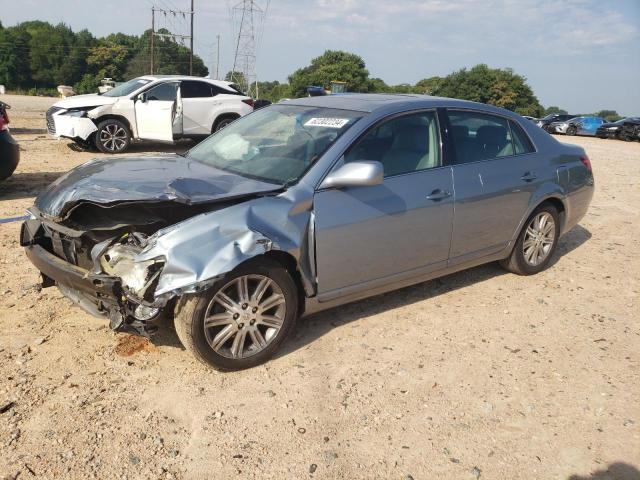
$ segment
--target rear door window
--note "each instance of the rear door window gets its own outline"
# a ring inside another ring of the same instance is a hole
[[[197,81],[183,81],[181,84],[181,98],[208,98],[212,97],[212,85],[205,82]]]
[[[471,111],[461,111],[449,110],[448,114],[451,127],[451,135],[456,155],[456,163],[461,164],[514,155],[514,149],[508,120],[502,117]]]

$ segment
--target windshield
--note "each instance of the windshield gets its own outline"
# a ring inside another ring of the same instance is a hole
[[[139,78],[135,78],[124,83],[104,93],[103,96],[112,97],[118,97],[125,96],[133,92],[147,84],[151,82],[151,80]]]
[[[195,147],[187,153],[188,157],[220,169],[268,182],[280,184],[288,184],[297,181],[312,163],[360,118],[365,114],[361,112],[314,107],[286,105],[274,105],[259,110],[231,124]]]

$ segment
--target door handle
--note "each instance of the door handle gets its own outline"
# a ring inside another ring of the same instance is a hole
[[[439,201],[448,197],[451,196],[451,192],[450,192],[446,190],[439,189],[435,189],[430,194],[426,196],[426,199],[434,201]]]
[[[536,179],[537,179],[537,174],[536,176],[535,172],[526,172],[520,179],[526,182],[530,182]]]

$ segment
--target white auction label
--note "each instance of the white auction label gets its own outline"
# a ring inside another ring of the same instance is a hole
[[[339,118],[312,118],[305,123],[304,126],[309,127],[309,126],[331,128],[341,128],[348,123],[349,119]]]

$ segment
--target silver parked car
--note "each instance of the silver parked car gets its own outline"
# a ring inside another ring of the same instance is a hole
[[[586,212],[595,189],[590,163],[582,147],[562,144],[517,114],[495,107],[452,99],[404,95],[339,95],[292,100],[263,108],[231,124],[183,155],[93,160],[63,175],[38,197],[20,236],[29,258],[42,273],[44,286],[57,285],[67,296],[92,313],[109,317],[112,329],[152,334],[162,313],[174,315],[177,334],[185,347],[206,363],[222,369],[247,368],[265,361],[281,346],[301,316],[495,260],[520,275],[536,274],[548,266],[561,235],[577,224]]]

